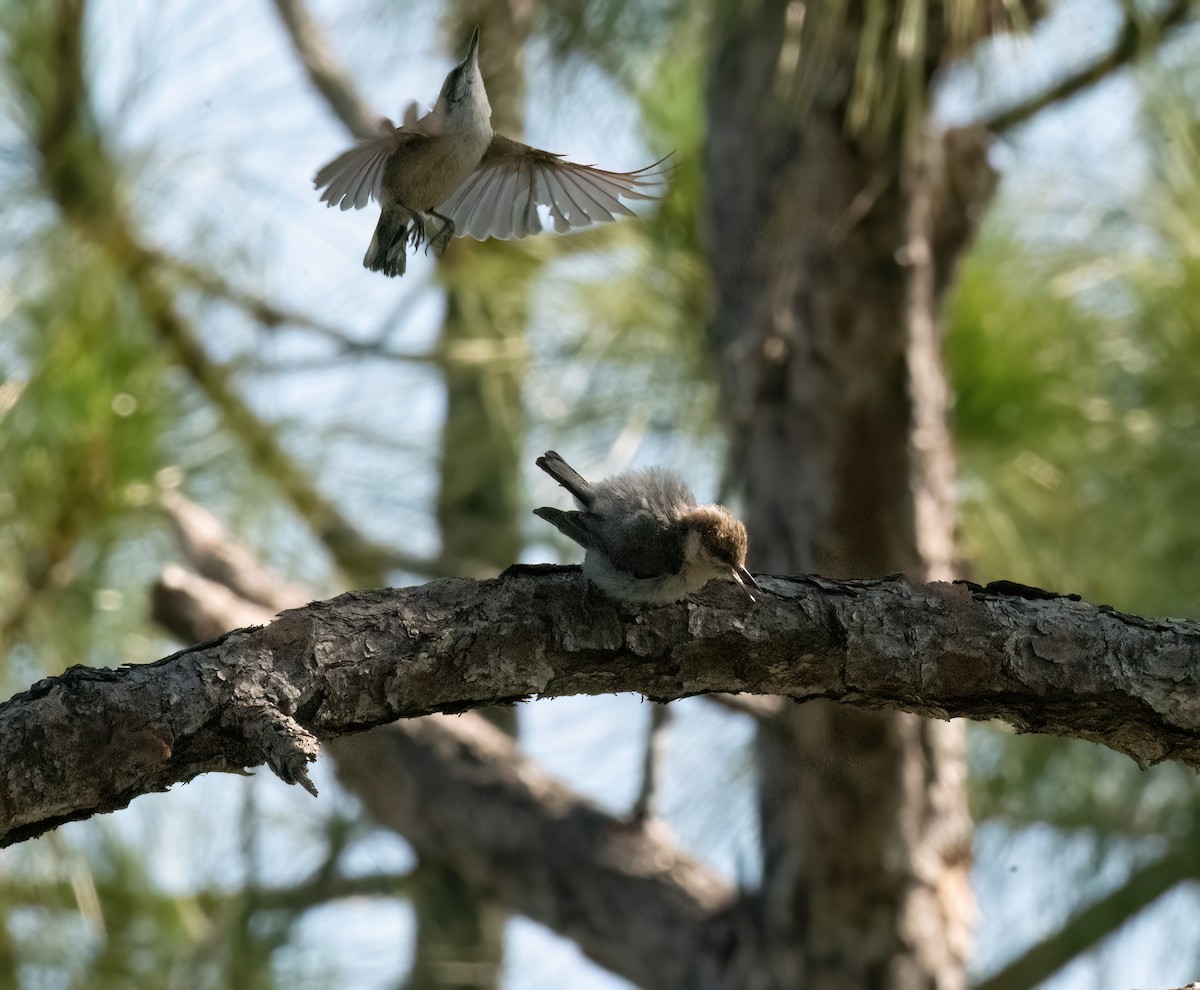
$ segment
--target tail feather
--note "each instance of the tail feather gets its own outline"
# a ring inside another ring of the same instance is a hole
[[[584,515],[576,511],[565,511],[549,507],[541,507],[533,510],[534,514],[550,523],[566,536],[578,544],[589,549],[593,547],[594,542],[586,524]]]
[[[548,451],[536,460],[536,465],[557,481],[586,509],[595,496],[591,484],[569,466],[556,451]]]
[[[403,275],[406,269],[406,255],[407,243],[410,238],[409,225],[411,217],[407,211],[393,208],[384,208],[381,213],[363,262],[364,267],[372,271],[379,271],[391,277]]]

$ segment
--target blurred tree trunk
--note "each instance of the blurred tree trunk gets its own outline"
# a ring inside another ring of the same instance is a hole
[[[708,87],[709,217],[716,291],[713,337],[720,354],[731,447],[731,476],[744,491],[753,569],[771,573],[817,572],[833,577],[876,576],[902,570],[917,580],[949,577],[953,539],[953,461],[944,419],[947,392],[940,365],[938,308],[953,262],[973,232],[961,195],[984,203],[994,186],[980,139],[945,144],[933,131],[907,163],[900,125],[874,148],[850,135],[845,120],[860,28],[852,13],[824,53],[804,111],[799,111],[798,24],[790,23],[784,0],[766,0],[740,9],[715,38]],[[972,909],[968,885],[970,826],[964,788],[963,728],[903,714],[869,713],[820,702],[789,709],[759,730],[758,754],[763,862],[762,939],[755,962],[730,980],[740,986],[828,988],[962,988]]]
[[[524,336],[528,318],[528,286],[533,269],[519,249],[502,242],[455,241],[438,270],[446,290],[446,312],[440,340],[447,394],[447,410],[442,432],[440,482],[437,511],[444,552],[500,569],[515,561],[522,547],[524,417],[522,395]],[[525,88],[523,48],[529,31],[530,7],[527,0],[464,0],[452,9],[449,33],[455,52],[477,23],[481,30],[480,58],[496,129],[518,137],[523,131]]]
[[[509,244],[481,243],[458,239],[438,266],[445,291],[446,309],[439,342],[446,393],[446,412],[442,430],[437,515],[444,556],[453,555],[499,571],[518,557],[522,545],[524,413],[522,378],[530,267]],[[499,988],[506,912],[483,899],[448,866],[423,863],[438,879],[415,898],[418,932],[414,962],[407,986],[413,990]],[[449,8],[447,23],[449,49],[456,57],[475,24],[481,29],[480,60],[496,128],[514,136],[523,131],[525,93],[524,46],[529,31],[530,9],[527,0],[462,0]],[[482,712],[490,721],[510,734],[517,733],[516,709],[495,707]]]

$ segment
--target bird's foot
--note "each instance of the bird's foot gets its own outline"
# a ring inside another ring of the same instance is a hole
[[[428,238],[428,226],[426,230],[428,241],[427,249],[432,247],[436,255],[440,257],[445,251],[456,229],[453,220],[440,214],[431,211],[426,221],[427,226],[432,218],[441,222],[441,229],[433,236]]]
[[[423,223],[418,221],[413,223],[406,228],[404,238],[406,249],[411,247],[414,251],[420,247],[422,243],[426,241],[426,237]]]
[[[439,257],[443,255],[453,235],[453,228],[444,228],[439,232],[437,236],[430,241],[430,245],[433,247],[435,254]]]

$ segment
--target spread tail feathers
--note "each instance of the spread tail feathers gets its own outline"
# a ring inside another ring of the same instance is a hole
[[[593,497],[593,490],[590,484],[563,460],[556,451],[548,451],[536,460],[535,464],[562,485],[577,501],[583,508],[587,508]]]

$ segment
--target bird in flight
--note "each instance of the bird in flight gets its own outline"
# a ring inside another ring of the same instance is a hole
[[[622,200],[655,200],[664,175],[657,163],[632,172],[617,172],[565,161],[561,155],[537,149],[499,134],[491,127],[491,109],[478,65],[479,28],[474,29],[466,56],[447,76],[433,110],[419,119],[413,104],[399,127],[383,117],[378,131],[318,170],[313,183],[328,206],[361,209],[373,199],[381,205],[381,215],[363,261],[364,267],[393,277],[405,273],[407,248],[426,242],[440,254],[453,236],[507,239],[526,237],[542,231],[538,207],[546,207],[556,231],[562,232],[634,214]]]

